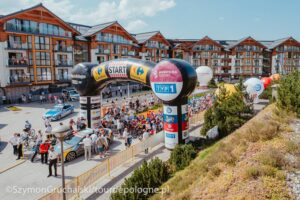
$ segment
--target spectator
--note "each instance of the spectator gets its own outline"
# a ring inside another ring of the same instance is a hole
[[[33,147],[33,151],[34,153],[31,159],[31,162],[33,162],[36,155],[38,154],[40,145],[42,142],[42,138],[40,138],[38,137],[35,142],[35,145]]]
[[[98,137],[97,139],[97,134],[95,132],[91,135],[92,145],[92,152],[96,154],[97,154],[98,150],[97,144],[96,144]]]
[[[23,141],[21,137],[20,133],[17,133],[17,144],[18,156],[17,160],[19,160],[22,156],[23,158],[23,143],[22,145]]]
[[[41,155],[41,163],[44,164],[44,163],[47,164],[48,162],[48,152],[50,145],[49,141],[48,140],[44,141],[44,142],[40,144],[39,149],[39,151]]]
[[[149,133],[145,130],[147,129],[142,130],[144,131],[143,134],[143,138],[144,148],[145,154],[148,154],[148,143]]]
[[[82,142],[84,146],[85,158],[86,160],[90,160],[91,158],[91,150],[92,142],[91,138],[87,135],[83,140]]]
[[[10,143],[13,147],[13,153],[14,155],[18,155],[18,140],[17,133],[14,133],[13,137],[12,138],[11,137],[9,141]]]
[[[52,166],[54,166],[54,173],[56,178],[57,174],[57,166],[58,154],[54,151],[54,147],[52,146],[51,145],[49,152],[48,151],[49,155],[49,173],[48,177],[52,176]]]

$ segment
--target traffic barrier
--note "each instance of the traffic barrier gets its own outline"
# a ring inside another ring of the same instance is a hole
[[[131,160],[137,155],[143,152],[147,147],[151,149],[165,141],[164,140],[164,132],[162,131],[158,133],[149,137],[146,141],[142,141],[138,143],[133,145],[129,148],[114,155],[113,155],[86,172],[71,180],[66,183],[66,196],[68,200],[75,197],[80,197],[80,192],[85,188],[90,186],[96,182],[96,181],[105,176],[108,175],[110,176],[111,171]],[[51,193],[47,194],[38,200],[58,200],[62,199],[62,188],[60,187],[56,189]],[[203,120],[203,113],[199,113],[194,115],[190,118],[190,122],[199,123]]]

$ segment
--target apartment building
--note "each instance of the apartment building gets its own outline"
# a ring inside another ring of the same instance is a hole
[[[41,4],[39,4],[30,8],[6,15],[0,15],[0,96],[5,95],[11,99],[19,98],[21,94],[31,91],[37,91],[42,88],[49,89],[56,89],[60,87],[68,87],[71,83],[70,76],[72,68],[76,63],[85,62],[99,63],[118,58],[136,58],[156,62],[169,58],[179,58],[191,63],[195,67],[204,65],[212,68],[215,77],[227,80],[236,79],[240,77],[263,76],[268,76],[273,73],[285,74],[300,68],[300,42],[291,37],[275,40],[259,41],[249,36],[238,40],[215,40],[207,36],[200,39],[166,39],[160,31],[156,31],[134,34],[129,32],[116,21],[91,26],[67,22],[61,19]]]
[[[162,60],[163,59],[169,58],[169,52],[170,44],[168,40],[158,31],[152,31],[154,32],[149,32],[136,34],[132,34],[135,38],[137,41],[140,48],[139,54],[140,58],[146,60],[154,62],[158,62]]]
[[[6,96],[14,96],[29,92],[29,90],[35,90],[44,86],[48,87],[51,85],[59,86],[60,85],[65,85],[66,82],[70,83],[70,75],[73,65],[73,38],[80,33],[75,29],[54,14],[42,5],[40,4],[28,9],[6,15],[0,18],[0,81],[1,87],[5,87]]]

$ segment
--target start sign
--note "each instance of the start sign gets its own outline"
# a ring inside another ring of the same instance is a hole
[[[171,101],[177,98],[181,92],[182,90],[183,84],[183,80],[182,75],[180,71],[176,66],[176,65],[170,62],[166,61],[163,61],[157,65],[153,70],[150,76],[151,87],[154,92],[158,98],[162,99],[164,101]]]

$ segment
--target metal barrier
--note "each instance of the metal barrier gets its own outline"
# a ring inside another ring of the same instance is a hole
[[[106,175],[110,175],[111,171],[115,169],[125,163],[131,160],[140,153],[144,152],[145,148],[153,148],[158,145],[164,142],[164,132],[162,131],[150,137],[145,141],[143,141],[131,146],[131,147],[112,156],[102,162],[98,164],[93,168],[66,183],[66,193],[67,199],[69,199],[80,196],[80,191],[85,188],[90,186],[102,177]],[[62,199],[62,188],[60,187],[48,194],[40,198],[39,200],[58,200]],[[190,123],[192,122],[198,124],[203,120],[203,113],[199,113],[194,115],[190,119]]]

